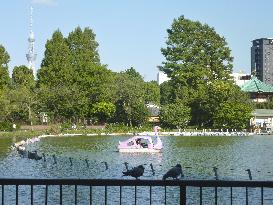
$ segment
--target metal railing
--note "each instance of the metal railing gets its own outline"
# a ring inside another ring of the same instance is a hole
[[[0,201],[2,205],[9,204],[20,204],[19,199],[20,197],[19,190],[21,186],[30,191],[23,190],[26,196],[26,192],[28,192],[30,196],[28,196],[29,204],[33,205],[35,200],[39,204],[49,204],[50,198],[49,191],[49,187],[53,186],[56,188],[54,192],[58,199],[54,199],[54,204],[78,204],[79,202],[78,198],[80,195],[78,192],[80,187],[85,187],[85,194],[88,195],[84,204],[98,204],[94,202],[94,187],[99,187],[103,188],[97,193],[99,204],[126,204],[129,200],[132,204],[140,203],[141,200],[148,204],[182,204],[184,205],[189,204],[192,199],[196,200],[190,204],[205,204],[208,202],[216,204],[222,204],[223,200],[226,202],[223,204],[233,204],[235,199],[237,200],[241,200],[240,204],[249,204],[249,198],[255,196],[255,204],[264,204],[265,198],[265,189],[269,189],[273,191],[273,181],[235,181],[213,180],[134,180],[104,179],[7,179],[5,178],[0,180],[0,194],[1,199]],[[171,191],[177,194],[177,198],[170,197],[173,202],[168,203],[167,189],[177,187]],[[142,190],[138,191],[141,187],[145,187],[147,196],[148,197],[140,199],[144,193]],[[64,194],[71,196],[69,202],[64,200]],[[161,202],[153,201],[155,195],[163,200]],[[272,199],[273,192],[267,192],[268,200]],[[130,187],[132,191],[124,193],[124,187]],[[115,203],[113,203],[113,197],[109,197],[114,193],[116,197]],[[35,198],[35,193],[39,190],[40,196]],[[238,197],[238,191],[234,190],[240,187],[240,197]],[[65,186],[69,186],[70,190],[63,191]],[[109,190],[114,187],[117,189],[114,192]],[[159,186],[164,191],[158,191]],[[8,201],[7,199],[6,194],[10,195]],[[209,188],[209,193],[205,190]],[[273,204],[272,200],[269,204]]]

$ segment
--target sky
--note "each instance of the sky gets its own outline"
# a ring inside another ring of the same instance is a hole
[[[78,26],[91,28],[96,35],[96,39],[99,44],[99,53],[102,64],[107,64],[109,69],[116,71],[123,71],[133,66],[143,77],[145,81],[156,80],[157,76],[158,68],[164,60],[164,56],[161,53],[160,49],[165,46],[167,35],[166,30],[171,27],[172,21],[182,15],[189,19],[203,23],[207,23],[209,26],[214,27],[217,33],[225,38],[234,58],[234,72],[244,71],[246,73],[250,73],[250,53],[251,41],[258,38],[273,38],[273,0],[210,0],[206,1],[200,0],[82,0],[1,0],[0,5],[0,44],[5,47],[11,58],[9,65],[10,75],[14,66],[27,65],[26,55],[28,47],[30,5],[34,7],[33,14],[34,18],[33,29],[36,38],[35,47],[37,55],[36,66],[38,70],[44,55],[46,41],[51,38],[54,31],[58,29],[66,36]]]

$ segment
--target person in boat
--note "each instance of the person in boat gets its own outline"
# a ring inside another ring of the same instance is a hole
[[[141,139],[139,137],[136,141],[136,144],[139,145],[140,145],[141,141]]]
[[[141,148],[147,148],[148,146],[148,144],[147,143],[142,141],[141,138],[138,138],[136,141],[137,146],[139,146]]]
[[[140,138],[136,139],[135,143],[136,141],[136,146],[137,148],[141,148],[141,139]]]

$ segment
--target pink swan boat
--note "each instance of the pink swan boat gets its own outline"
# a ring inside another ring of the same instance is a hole
[[[119,141],[118,150],[120,152],[134,153],[137,152],[149,152],[153,153],[156,152],[161,152],[163,145],[161,140],[158,135],[158,129],[160,129],[160,127],[156,126],[154,127],[155,135],[154,137],[148,136],[134,136],[124,141],[120,142]]]

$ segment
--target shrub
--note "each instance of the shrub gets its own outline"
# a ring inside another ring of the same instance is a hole
[[[2,121],[4,122],[0,122],[0,131],[12,131],[13,129],[12,125],[14,124],[8,121]]]

